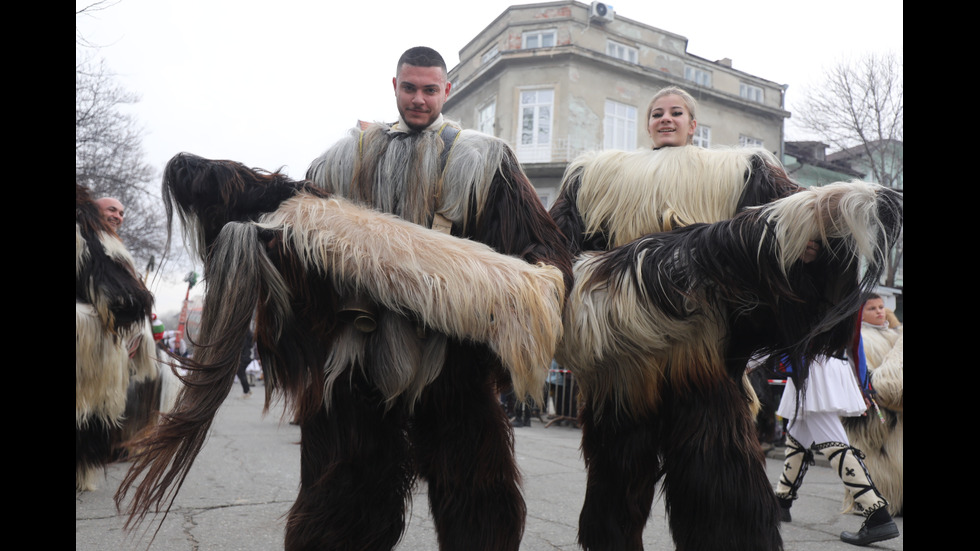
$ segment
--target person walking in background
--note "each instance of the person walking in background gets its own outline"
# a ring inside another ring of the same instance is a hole
[[[254,340],[253,333],[249,329],[247,337],[244,342],[237,376],[243,388],[243,397],[247,398],[252,395],[248,381],[247,372],[247,368],[252,360],[252,352],[254,345]]]
[[[851,445],[840,417],[861,416],[866,410],[865,399],[859,387],[851,363],[842,355],[835,357],[823,357],[811,366],[802,401],[797,402],[797,390],[792,378],[788,378],[777,414],[788,420],[784,467],[776,488],[776,495],[779,501],[782,522],[793,520],[789,510],[796,499],[809,465],[814,464],[813,451],[825,455],[867,518],[857,533],[845,531],[840,536],[843,542],[861,546],[898,537],[900,532],[888,511],[888,503],[876,487],[864,462],[864,453]]]

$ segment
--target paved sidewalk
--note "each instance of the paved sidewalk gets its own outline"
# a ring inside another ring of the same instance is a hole
[[[140,532],[126,534],[123,530],[124,517],[117,513],[111,497],[128,465],[111,464],[100,489],[76,496],[76,551],[103,551],[147,549],[173,551],[265,551],[282,549],[285,516],[296,495],[299,481],[299,429],[281,418],[281,407],[276,407],[265,417],[261,413],[264,388],[260,384],[251,398],[243,398],[237,384],[218,413],[211,436],[187,477],[170,513],[160,524],[161,516],[151,517]],[[581,551],[576,541],[577,520],[584,496],[586,476],[579,449],[580,430],[565,425],[547,427],[535,418],[531,427],[516,428],[516,454],[523,473],[528,515],[522,551]],[[794,521],[782,527],[786,551],[852,551],[856,548],[838,540],[842,530],[856,531],[862,522],[859,516],[839,514],[843,490],[839,478],[822,461],[810,469],[793,510]],[[437,545],[423,483],[416,490],[407,530],[397,549],[401,551],[436,551]],[[657,498],[644,534],[645,551],[673,550],[661,500]],[[904,518],[895,519],[903,536],[872,546],[868,549],[904,550]],[[771,452],[767,464],[771,481],[777,480],[782,462],[778,452]],[[149,540],[159,523],[159,531],[151,546]]]

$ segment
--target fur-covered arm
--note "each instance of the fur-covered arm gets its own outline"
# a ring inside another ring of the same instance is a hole
[[[558,226],[572,255],[576,256],[584,251],[599,251],[608,249],[608,236],[603,232],[587,235],[585,222],[577,204],[579,187],[581,182],[582,167],[579,166],[576,170],[566,173],[559,193],[549,212],[552,218]]]
[[[904,384],[903,347],[904,335],[902,331],[898,339],[878,367],[871,374],[871,384],[875,391],[875,397],[878,404],[883,407],[896,411],[904,411]]]
[[[562,272],[565,284],[566,294],[572,283],[572,256],[558,227],[544,208],[535,190],[528,180],[512,151],[508,148],[489,188],[483,211],[476,218],[477,222],[470,237],[491,246],[498,252],[519,257],[530,263],[543,263],[555,266]]]

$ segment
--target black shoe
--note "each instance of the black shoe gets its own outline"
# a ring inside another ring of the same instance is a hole
[[[792,519],[790,511],[790,508],[793,502],[793,499],[788,499],[777,497],[779,503],[780,519],[781,522],[791,522]]]
[[[791,522],[792,520],[790,509],[781,507],[779,508],[780,514],[780,522]]]
[[[877,542],[895,538],[899,536],[899,531],[896,525],[888,514],[887,521],[870,527],[868,523],[871,517],[863,523],[860,530],[856,533],[846,532],[842,532],[840,536],[842,541],[853,545],[864,546]]]

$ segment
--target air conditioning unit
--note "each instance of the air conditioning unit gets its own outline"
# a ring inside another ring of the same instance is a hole
[[[611,5],[601,2],[595,1],[591,3],[590,10],[590,20],[602,23],[609,22],[614,20],[614,11]]]

